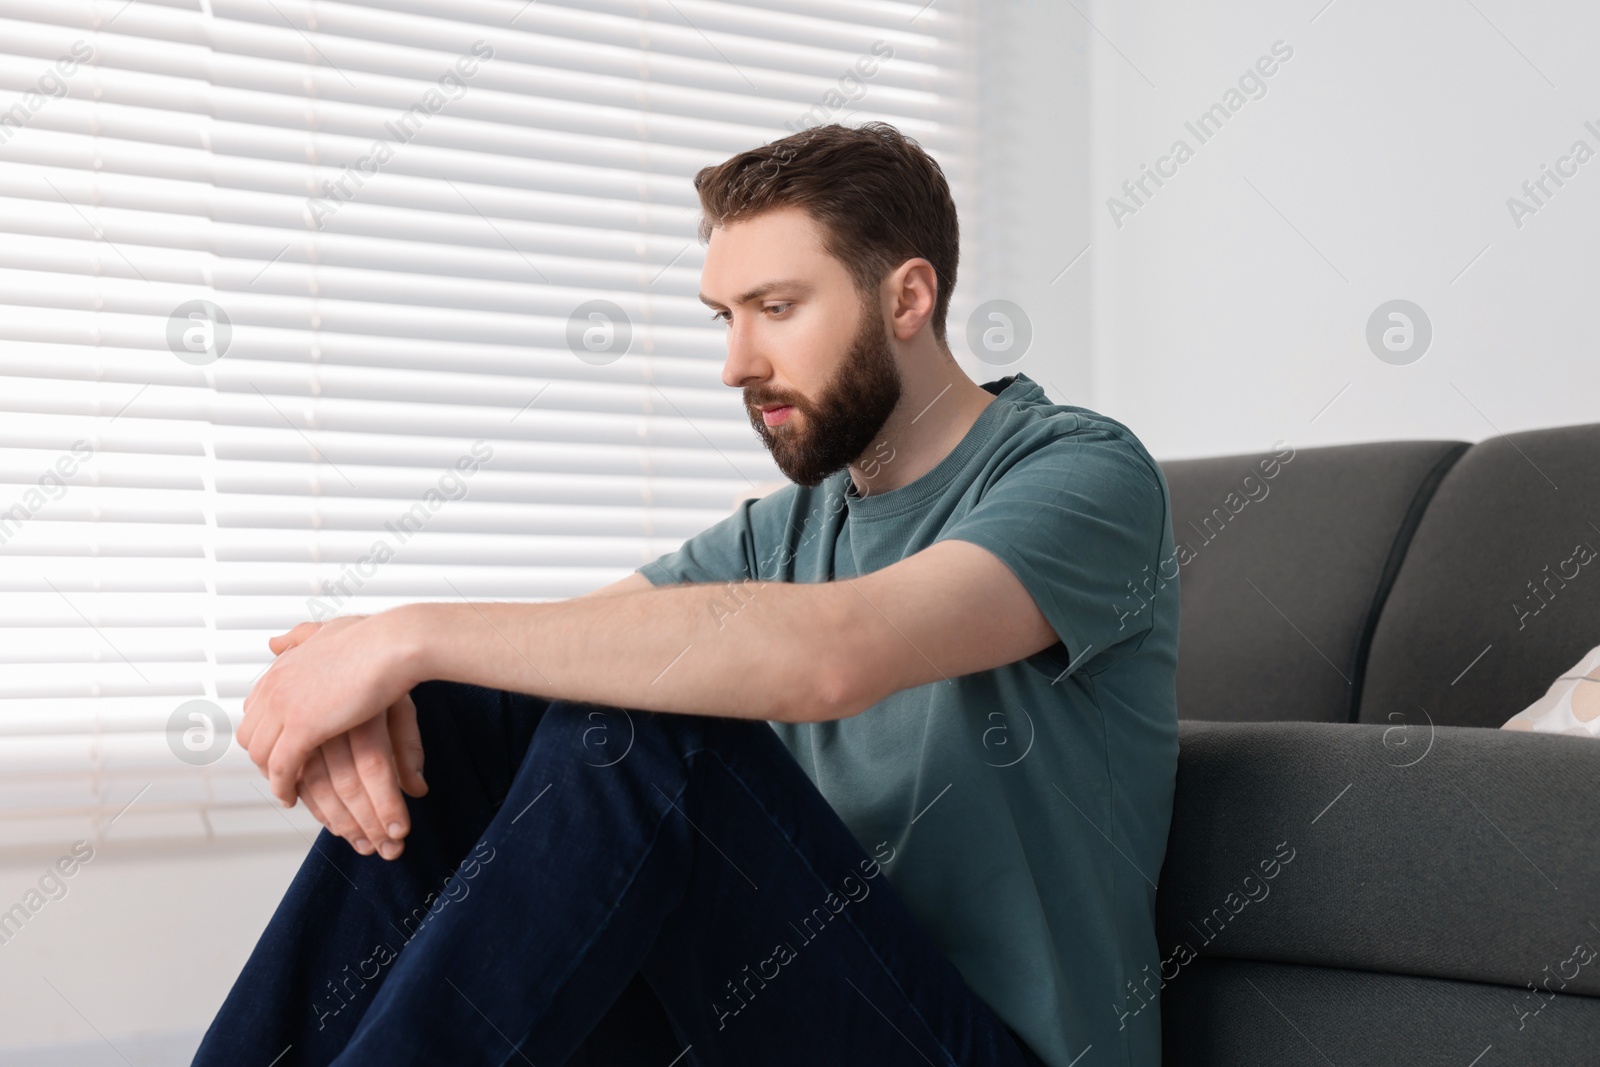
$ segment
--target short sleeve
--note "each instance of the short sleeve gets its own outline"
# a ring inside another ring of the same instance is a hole
[[[1087,440],[1063,437],[1052,440],[1019,459],[985,490],[974,507],[941,533],[935,540],[957,539],[981,545],[1002,560],[1025,587],[1065,647],[1040,652],[1041,668],[1079,669],[1108,650],[1151,629],[1155,612],[1147,607],[1157,578],[1169,511],[1166,483],[1139,452],[1117,439]]]
[[[688,539],[676,550],[666,553],[636,569],[656,586],[681,583],[704,583],[745,580],[753,577],[752,562],[756,557],[751,509],[757,500],[748,497],[728,516]]]

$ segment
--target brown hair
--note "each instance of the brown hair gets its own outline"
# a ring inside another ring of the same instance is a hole
[[[956,209],[941,167],[913,140],[885,122],[869,122],[854,128],[835,123],[808,129],[736,155],[722,163],[701,169],[693,179],[703,211],[698,238],[708,243],[713,228],[785,206],[803,207],[824,229],[824,248],[843,263],[864,298],[873,295],[886,274],[913,257],[929,260],[937,275],[937,291],[932,323],[935,338],[944,345],[947,310],[957,274],[959,230]]]

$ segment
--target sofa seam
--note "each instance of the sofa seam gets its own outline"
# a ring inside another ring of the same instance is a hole
[[[1463,455],[1473,446],[1468,442],[1452,442],[1453,446],[1442,454],[1419,482],[1391,540],[1389,551],[1371,593],[1356,646],[1351,685],[1351,694],[1347,707],[1347,723],[1360,723],[1362,695],[1370,650],[1377,626],[1415,535],[1441,484]]]

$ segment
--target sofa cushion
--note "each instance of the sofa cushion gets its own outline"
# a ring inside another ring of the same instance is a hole
[[[1406,441],[1296,449],[1288,445],[1273,453],[1163,462],[1173,512],[1175,561],[1164,566],[1161,577],[1179,576],[1181,605],[1178,704],[1180,718],[1212,720],[1306,720],[1351,723],[1372,625],[1409,537],[1439,480],[1469,445],[1444,441]]]
[[[1387,724],[1431,722],[1448,725],[1497,727],[1543,694],[1551,682],[1600,640],[1600,423],[1502,435],[1474,445],[1446,474],[1415,533],[1375,628],[1360,704],[1360,721]]]
[[[1167,988],[1181,986],[1194,959],[1223,957],[1384,972],[1510,987],[1547,982],[1550,993],[1600,996],[1600,921],[1593,905],[1595,871],[1600,871],[1600,805],[1594,804],[1594,783],[1600,779],[1600,745],[1565,736],[1473,728],[1304,723],[1212,723],[1180,722],[1180,753],[1169,845],[1158,879],[1156,918],[1163,977],[1178,972]]]
[[[1331,1064],[1385,1067],[1448,1064],[1458,1067],[1499,1067],[1595,1063],[1600,1035],[1600,999],[1586,996],[1561,996],[1537,1003],[1526,989],[1341,969],[1246,961],[1202,960],[1167,989],[1162,1005],[1163,1067],[1327,1067]]]

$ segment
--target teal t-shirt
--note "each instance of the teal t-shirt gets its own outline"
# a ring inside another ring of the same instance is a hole
[[[809,488],[792,483],[764,497],[742,501],[732,514],[639,570],[655,585],[743,580],[824,582],[871,573],[947,538],[971,541],[993,552],[1019,577],[1061,641],[1011,665],[896,692],[857,716],[831,722],[770,724],[869,855],[893,857],[882,868],[915,917],[978,994],[1052,1067],[1160,1067],[1160,1025],[1152,993],[1161,983],[1153,907],[1171,819],[1178,751],[1176,679],[1179,602],[1173,551],[1168,490],[1162,471],[1128,427],[1086,408],[1052,403],[1036,383],[1021,373],[982,386],[995,395],[957,446],[930,470],[904,487],[860,496],[846,469]]]

